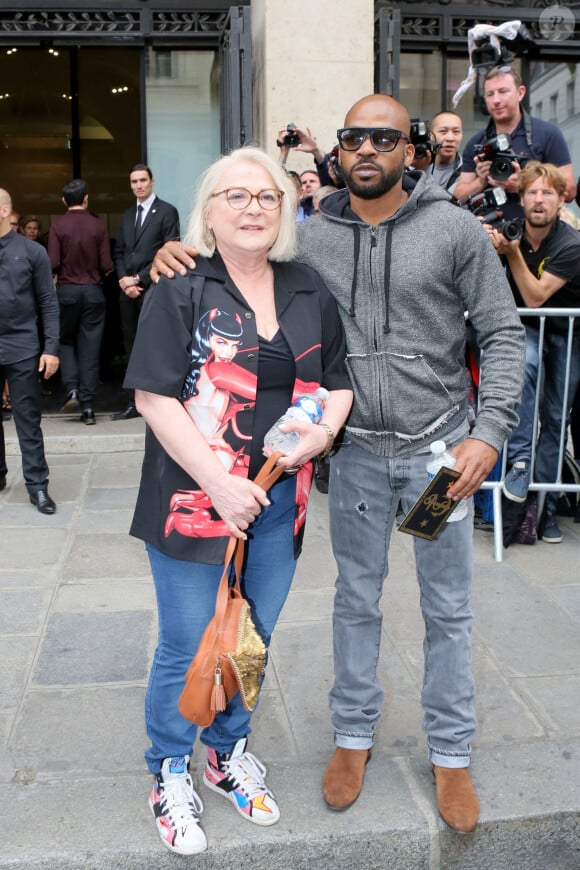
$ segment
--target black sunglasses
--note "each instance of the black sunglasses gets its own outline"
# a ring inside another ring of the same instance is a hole
[[[391,128],[381,128],[350,127],[337,130],[337,135],[339,143],[342,149],[346,151],[357,151],[362,145],[368,136],[372,144],[375,149],[380,152],[389,152],[394,150],[401,138],[410,141],[409,137],[401,131]]]

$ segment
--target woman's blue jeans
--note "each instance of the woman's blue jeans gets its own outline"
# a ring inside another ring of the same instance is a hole
[[[185,675],[207,625],[214,613],[217,590],[224,567],[177,560],[167,556],[148,544],[147,549],[156,590],[158,613],[158,643],[153,659],[145,701],[145,722],[151,746],[144,754],[150,771],[157,774],[165,758],[191,754],[198,728],[183,717],[178,710],[178,699],[183,689]],[[253,618],[267,646],[291,585],[296,565],[293,549],[296,479],[290,478],[273,487],[268,494],[271,504],[264,509],[248,531],[245,562],[241,584],[243,593],[251,605]],[[201,732],[200,741],[221,753],[230,752],[238,740],[250,732],[250,714],[244,708],[238,692],[228,704],[224,712],[218,713],[213,723]]]
[[[381,596],[388,571],[388,548],[399,501],[406,513],[427,485],[426,462],[431,453],[419,453],[406,459],[390,459],[376,456],[347,441],[331,460],[329,503],[333,548],[338,567],[333,622],[335,683],[329,697],[337,747],[363,749],[372,747],[375,729],[380,719],[384,693],[376,677],[382,630]],[[424,656],[424,678],[421,697],[424,714],[423,727],[427,734],[430,762],[443,767],[467,767],[470,762],[470,744],[477,725],[473,706],[474,686],[471,670],[471,640],[472,616],[471,603],[473,511],[471,506],[465,519],[447,524],[435,541],[413,538],[421,608],[425,625]],[[462,439],[461,435],[446,439],[450,448]]]

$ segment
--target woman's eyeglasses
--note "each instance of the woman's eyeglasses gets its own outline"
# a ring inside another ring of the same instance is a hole
[[[213,198],[221,195],[225,195],[226,201],[230,207],[237,210],[241,210],[247,208],[254,198],[264,210],[276,210],[280,205],[284,192],[276,189],[264,189],[255,194],[244,188],[230,188],[211,194]]]
[[[410,141],[409,137],[401,131],[390,128],[375,128],[350,127],[337,130],[338,141],[342,149],[346,151],[357,151],[362,145],[368,136],[374,148],[380,152],[389,152],[394,150],[401,138]]]

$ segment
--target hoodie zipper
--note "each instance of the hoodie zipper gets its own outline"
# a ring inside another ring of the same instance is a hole
[[[374,278],[374,272],[373,263],[378,243],[376,232],[377,228],[374,226],[370,226],[370,240],[369,263],[369,272],[371,280],[371,286],[374,294],[375,289]],[[374,324],[373,331],[373,336],[374,350],[378,351],[379,344],[377,335],[376,324]]]

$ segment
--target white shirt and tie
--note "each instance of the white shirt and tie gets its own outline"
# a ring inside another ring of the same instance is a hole
[[[135,226],[135,235],[136,237],[145,220],[148,214],[152,204],[156,197],[156,194],[152,193],[145,201],[137,203],[137,212]]]

